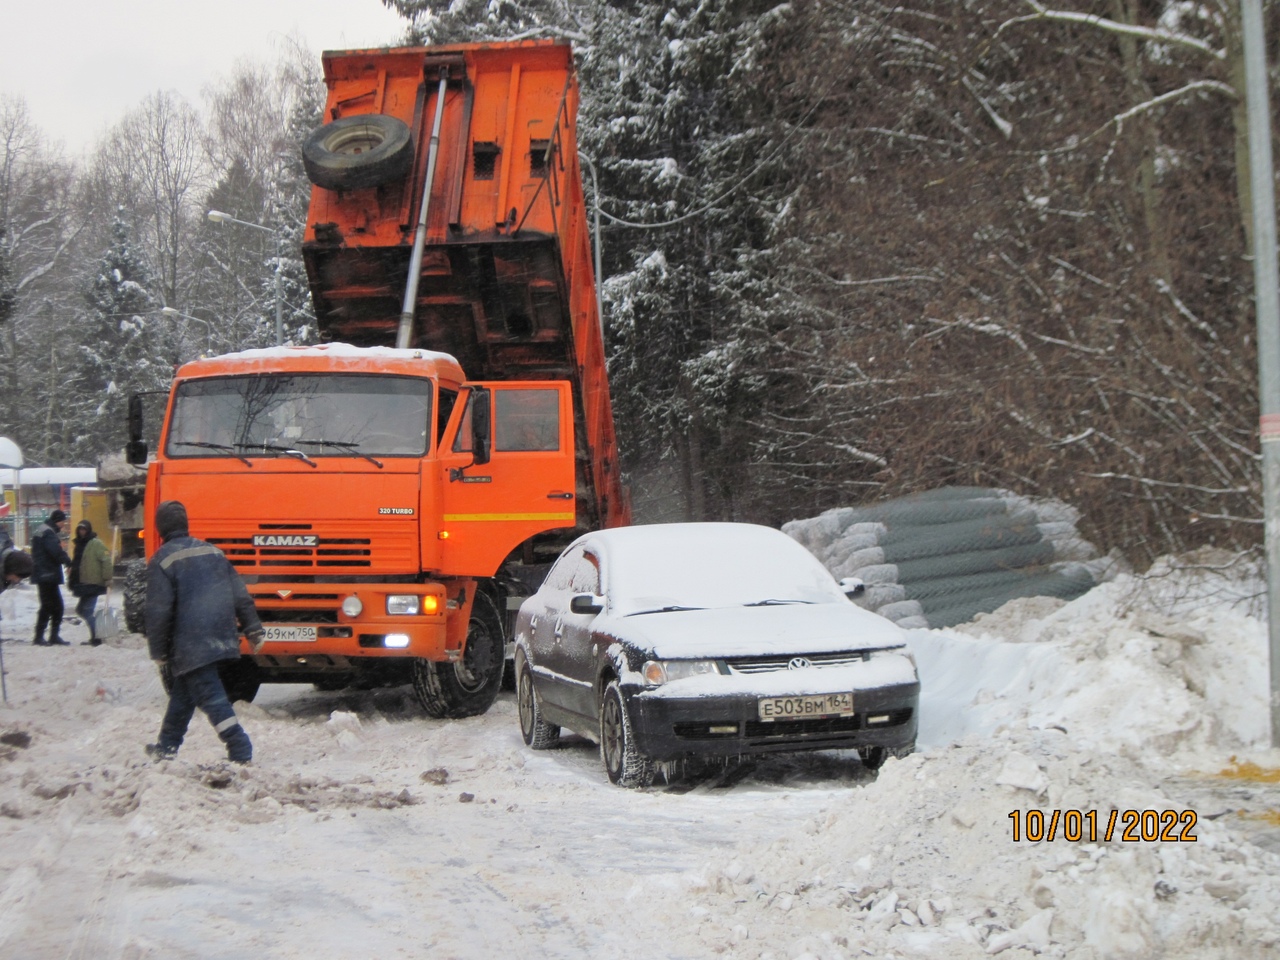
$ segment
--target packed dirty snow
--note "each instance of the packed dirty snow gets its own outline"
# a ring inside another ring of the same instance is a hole
[[[165,699],[140,637],[125,634],[102,647],[34,648],[29,644],[36,592],[25,586],[0,595],[8,703],[0,707],[0,958],[255,958],[458,957],[710,957],[803,960],[863,957],[1259,958],[1280,955],[1280,790],[1274,781],[1280,755],[1267,748],[1267,644],[1255,576],[1208,554],[1194,568],[1168,560],[1145,578],[1121,576],[1070,602],[1022,598],[959,628],[908,631],[923,683],[920,749],[869,774],[852,754],[826,752],[766,758],[739,768],[673,771],[674,782],[635,792],[609,786],[593,744],[572,738],[559,750],[534,753],[523,746],[510,693],[483,717],[446,723],[425,718],[407,688],[323,694],[308,687],[267,687],[239,712],[255,744],[255,762],[243,770],[220,763],[220,744],[199,716],[177,762],[148,764],[141,746],[155,737]],[[1095,812],[1100,834],[1113,810],[1194,815],[1194,842],[1105,839],[1014,841],[1014,810],[1025,833],[1031,810]]]

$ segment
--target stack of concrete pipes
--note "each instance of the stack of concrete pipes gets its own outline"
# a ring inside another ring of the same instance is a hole
[[[788,522],[782,529],[813,552],[837,578],[857,577],[867,586],[857,602],[906,627],[945,627],[969,621],[979,613],[992,611],[1015,598],[1045,596],[1071,600],[1082,595],[1104,578],[1111,565],[1075,528],[1079,512],[1057,500],[1032,500],[1002,489],[949,487],[862,507],[830,509],[817,517]]]

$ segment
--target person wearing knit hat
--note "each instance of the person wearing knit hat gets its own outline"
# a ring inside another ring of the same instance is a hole
[[[67,516],[61,509],[54,509],[32,539],[31,548],[33,571],[29,580],[37,586],[40,602],[33,641],[36,646],[70,645],[60,638],[60,630],[64,612],[61,585],[64,581],[63,567],[72,563],[61,543],[60,535]],[[46,626],[50,630],[49,640],[45,640]]]
[[[165,501],[156,507],[155,528],[164,542],[148,562],[145,629],[151,659],[169,676],[169,700],[157,742],[146,746],[146,754],[158,760],[174,758],[181,747],[196,707],[203,711],[226,748],[229,761],[246,764],[252,757],[252,745],[230,703],[217,668],[220,662],[239,659],[241,629],[256,654],[262,648],[264,631],[243,580],[219,548],[189,535],[187,510],[180,501]]]

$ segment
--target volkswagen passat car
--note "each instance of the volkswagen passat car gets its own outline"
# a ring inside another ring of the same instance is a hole
[[[732,523],[677,523],[617,528],[583,535],[563,551],[537,592],[520,607],[514,638],[518,710],[524,741],[534,749],[550,748],[565,728],[599,742],[608,779],[625,787],[651,784],[658,763],[690,756],[719,757],[822,748],[856,748],[865,764],[875,768],[890,754],[907,754],[915,745],[919,691],[918,673],[900,627],[850,602],[854,582],[837,582],[813,555],[782,532],[762,526]]]

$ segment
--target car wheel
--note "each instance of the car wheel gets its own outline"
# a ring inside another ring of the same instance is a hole
[[[625,702],[617,680],[610,682],[604,693],[600,710],[600,746],[602,759],[610,781],[619,786],[630,788],[646,787],[652,783],[656,768],[652,760],[637,750]]]
[[[867,747],[858,749],[859,756],[864,767],[870,770],[878,770],[884,763],[888,756],[888,752],[886,748],[882,747]]]
[[[437,718],[459,718],[483,714],[494,703],[500,688],[505,659],[505,639],[500,618],[493,600],[486,593],[477,593],[472,608],[467,637],[461,659],[452,663],[414,659],[413,664],[413,686],[421,705],[428,715]]]
[[[525,743],[534,750],[548,749],[557,745],[560,737],[560,726],[548,723],[543,719],[534,688],[531,671],[521,651],[516,654],[517,686],[517,703],[522,735]]]
[[[341,118],[325,125],[312,133],[303,144],[303,162],[306,173],[313,184],[329,190],[348,190],[374,187],[389,181],[404,178],[412,164],[414,148],[409,127],[397,118],[379,114],[370,114]]]

